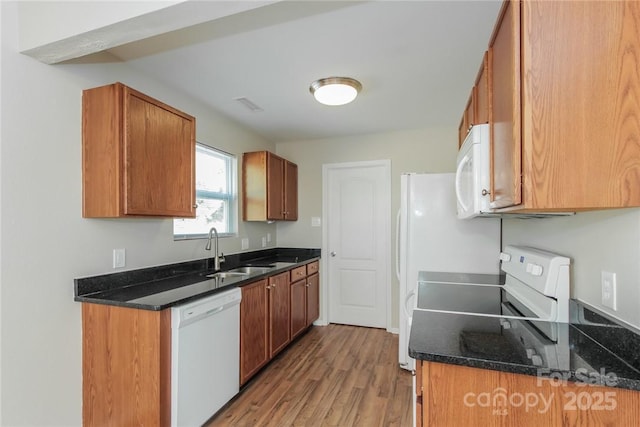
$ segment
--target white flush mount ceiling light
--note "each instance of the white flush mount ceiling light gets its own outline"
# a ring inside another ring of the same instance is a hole
[[[311,83],[309,90],[317,101],[323,104],[331,106],[337,106],[347,104],[354,100],[362,88],[361,83],[354,79],[346,77],[330,77],[317,80]]]

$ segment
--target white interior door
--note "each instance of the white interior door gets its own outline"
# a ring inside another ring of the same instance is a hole
[[[382,328],[389,327],[390,313],[390,208],[390,161],[382,161],[327,165],[323,166],[324,220],[324,252],[328,279],[326,283],[329,322]]]

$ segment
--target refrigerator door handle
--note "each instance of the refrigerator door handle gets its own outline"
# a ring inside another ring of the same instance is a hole
[[[410,299],[415,295],[415,292],[416,291],[412,290],[406,295],[403,307],[405,315],[409,322],[411,324],[412,314],[410,314],[408,310],[407,305],[408,304]]]
[[[399,251],[400,239],[400,220],[401,212],[402,211],[398,210],[396,218],[396,234],[395,245],[396,261],[395,265],[396,269],[396,276],[399,282],[400,280],[400,255]]]

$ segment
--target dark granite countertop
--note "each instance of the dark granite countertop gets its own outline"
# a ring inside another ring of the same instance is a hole
[[[431,302],[423,295],[418,298],[418,309],[414,310],[409,343],[409,355],[414,359],[474,367],[534,376],[630,389],[640,391],[640,334],[596,312],[591,308],[577,301],[571,300],[571,321],[567,323],[546,322],[509,319],[499,316],[500,294],[492,287],[478,287],[462,286],[460,302],[466,310],[475,314],[429,311]],[[550,340],[539,334],[539,330],[552,330],[556,339]],[[530,357],[533,346],[530,336],[536,336],[535,351],[539,358]],[[454,311],[459,308],[454,301],[449,301],[446,310]],[[428,290],[436,293],[438,287]],[[474,306],[474,299],[479,303]]]
[[[212,274],[212,259],[205,259],[123,272],[75,279],[75,301],[121,306],[149,310],[161,310],[250,283],[261,279],[320,259],[320,249],[277,248],[237,254],[227,255],[220,271],[230,270],[242,266],[271,266],[267,272],[242,276],[209,278],[205,276]]]

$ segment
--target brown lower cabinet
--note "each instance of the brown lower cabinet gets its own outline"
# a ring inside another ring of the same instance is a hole
[[[291,310],[290,293],[290,273],[286,272],[268,278],[269,304],[269,338],[270,358],[272,358],[280,351],[288,345],[291,340],[290,327],[290,314]]]
[[[83,426],[169,426],[171,419],[171,310],[153,311],[97,304],[82,303],[83,365]]]
[[[292,270],[291,297],[291,339],[295,338],[315,321],[319,318],[319,274],[313,272],[318,270],[318,261],[308,264],[305,269],[302,267]],[[313,274],[304,277],[302,273],[301,268],[305,275],[309,272]],[[303,277],[301,279],[294,281],[294,277]]]
[[[315,261],[310,263],[242,287],[242,300],[240,306],[240,385],[244,384],[296,337],[319,318],[319,262]]]
[[[305,330],[308,325],[307,322],[307,311],[306,307],[307,303],[307,281],[304,279],[292,282],[290,286],[291,304],[291,335],[292,339],[296,337]]]
[[[526,427],[553,426],[626,426],[637,425],[640,414],[640,392],[630,390],[583,383],[546,379],[533,376],[418,360],[416,380],[416,425],[433,427],[440,426]]]
[[[268,319],[269,315],[267,279],[264,279],[242,287],[242,298],[240,306],[240,384],[244,384],[250,378],[269,360],[269,352]]]
[[[242,298],[240,309],[240,384],[244,384],[280,351],[291,342],[290,327],[290,295],[289,272],[285,272],[242,287]]]
[[[319,274],[317,273],[311,275],[307,277],[306,284],[306,326],[310,326],[313,322],[319,318]]]

